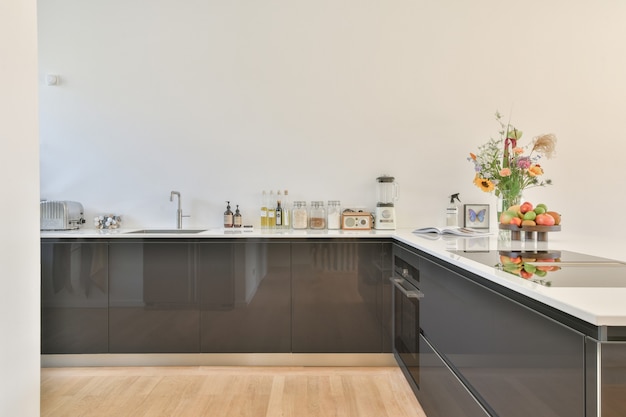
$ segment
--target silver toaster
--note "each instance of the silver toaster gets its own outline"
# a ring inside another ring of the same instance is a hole
[[[83,208],[82,204],[72,201],[40,201],[40,230],[71,230],[80,228],[85,222]]]

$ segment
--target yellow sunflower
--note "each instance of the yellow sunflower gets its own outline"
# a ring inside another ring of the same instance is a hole
[[[482,190],[482,191],[487,192],[491,192],[495,187],[494,183],[490,180],[489,179],[481,178],[477,175],[474,180],[474,184]]]

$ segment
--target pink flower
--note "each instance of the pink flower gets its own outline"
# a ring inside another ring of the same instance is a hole
[[[527,169],[531,166],[531,162],[529,157],[522,157],[518,160],[517,164],[519,168],[523,169]]]
[[[504,168],[500,170],[499,174],[503,177],[507,177],[511,175],[511,171],[510,168]]]

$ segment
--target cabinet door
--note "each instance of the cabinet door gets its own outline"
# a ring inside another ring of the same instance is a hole
[[[359,353],[383,352],[383,317],[382,313],[383,247],[385,243],[378,242],[334,241],[292,242],[293,328],[293,352],[319,353],[323,352],[338,353],[348,352]]]
[[[195,257],[196,244],[183,241],[112,242],[110,249],[110,295],[109,318],[110,351],[114,353],[178,353],[199,351],[199,313],[196,288]]]
[[[421,334],[419,340],[419,365],[420,383],[416,393],[421,406],[428,417],[489,417],[489,415],[470,392],[466,389],[462,382],[452,373]]]
[[[270,353],[291,352],[291,297],[290,274],[290,243],[266,242],[249,240],[235,243],[219,242],[199,243],[197,265],[201,318],[201,352]]]
[[[421,301],[421,327],[424,335],[443,358],[460,376],[477,397],[484,400],[484,406],[495,415],[510,417],[543,416],[584,416],[585,405],[584,336],[532,310],[426,258],[420,258],[420,271],[421,287],[424,297]]]
[[[107,243],[98,243],[60,242],[50,243],[43,241],[41,245],[41,350],[43,354],[74,353],[106,353],[108,348],[107,339],[108,270],[107,255]]]

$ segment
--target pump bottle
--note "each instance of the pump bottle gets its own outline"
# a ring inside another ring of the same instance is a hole
[[[236,205],[236,210],[233,219],[233,224],[235,228],[239,228],[242,227],[242,215],[239,208],[239,205]]]
[[[459,209],[455,201],[456,199],[459,203],[461,202],[459,198],[459,192],[454,194],[450,195],[450,203],[446,210],[446,225],[455,227],[459,225],[458,219],[459,217]]]
[[[228,200],[227,203],[227,208],[225,212],[224,213],[224,227],[227,228],[232,228],[234,224],[234,218],[233,213],[230,206],[230,202]]]

